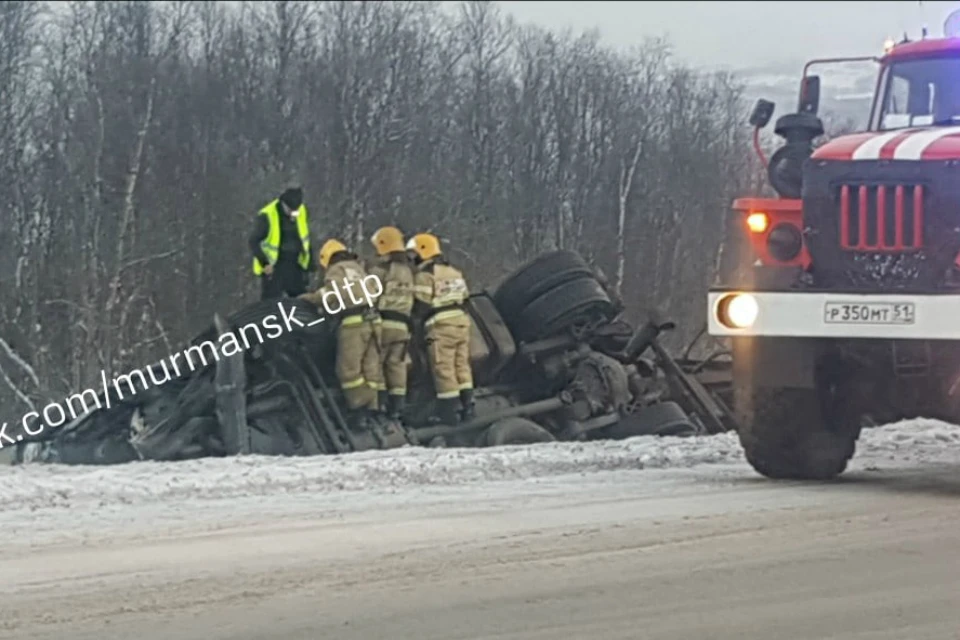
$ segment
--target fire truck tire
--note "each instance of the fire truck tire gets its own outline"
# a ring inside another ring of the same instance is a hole
[[[539,256],[518,268],[515,272],[500,284],[493,295],[493,301],[508,327],[513,325],[524,308],[537,298],[563,284],[582,277],[595,277],[595,273],[580,255],[574,252],[563,250],[557,250]]]
[[[738,436],[748,462],[758,473],[772,479],[785,480],[830,480],[843,473],[854,454],[860,431],[860,424],[846,425],[841,429],[828,429],[820,410],[820,401],[815,390],[798,389],[750,388],[738,385],[734,388],[736,412],[740,425]]]
[[[768,166],[768,179],[770,183],[782,198],[800,199],[802,191],[802,169],[803,163],[809,155],[809,146],[802,144],[788,144],[781,147],[771,156]]]

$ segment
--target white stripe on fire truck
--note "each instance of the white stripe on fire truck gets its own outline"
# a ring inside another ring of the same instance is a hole
[[[902,130],[900,131],[894,131],[873,137],[861,144],[852,152],[851,160],[878,160],[883,147],[896,137],[903,134]]]
[[[893,159],[898,160],[920,160],[924,151],[935,142],[945,137],[953,135],[960,135],[960,127],[947,127],[922,131],[909,136],[899,143],[894,151]]]

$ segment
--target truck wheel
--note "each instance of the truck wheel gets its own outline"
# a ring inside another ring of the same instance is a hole
[[[24,445],[22,443],[12,446],[4,446],[0,451],[0,466],[7,466],[16,464],[18,461],[18,455],[23,447]]]
[[[112,433],[96,441],[68,446],[58,447],[58,463],[69,465],[104,465],[121,464],[139,460],[139,456],[126,438],[122,433]]]
[[[496,446],[526,444],[546,442],[553,442],[557,439],[548,431],[539,425],[527,419],[518,417],[502,419],[490,426],[480,441],[487,446]]]
[[[619,440],[640,436],[688,436],[697,435],[698,429],[690,420],[686,413],[677,403],[670,401],[664,401],[659,403],[639,408],[633,413],[623,417],[619,422],[599,430],[598,435],[604,439]]]
[[[830,428],[821,411],[821,399],[815,389],[748,388],[739,384],[734,390],[737,417],[740,424],[738,436],[748,462],[758,473],[773,479],[808,480],[827,480],[842,474],[854,454],[861,427],[857,422],[840,422],[838,427]]]
[[[581,277],[556,287],[534,300],[519,314],[513,330],[521,341],[530,342],[547,338],[559,333],[580,321],[599,319],[611,320],[617,315],[618,310],[601,284],[595,278]]]
[[[558,250],[541,255],[523,265],[499,285],[493,296],[494,303],[507,325],[511,327],[523,309],[532,301],[562,284],[581,277],[595,277],[594,272],[578,253],[565,250]]]

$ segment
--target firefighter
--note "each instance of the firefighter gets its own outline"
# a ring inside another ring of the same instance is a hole
[[[473,376],[470,360],[470,343],[471,321],[463,307],[470,293],[462,273],[451,265],[442,253],[439,240],[434,235],[422,233],[412,237],[407,247],[417,253],[417,269],[414,291],[419,310],[417,316],[422,318],[425,331],[426,350],[435,385],[437,401],[437,416],[443,424],[455,424],[459,417],[468,421],[474,414]],[[458,417],[458,404],[463,413]]]
[[[302,188],[293,187],[286,190],[278,197],[264,206],[256,217],[254,227],[248,239],[250,249],[253,254],[253,274],[261,279],[261,299],[266,300],[286,296],[295,297],[307,291],[309,273],[317,270],[311,249],[308,215],[303,199]]]
[[[395,227],[389,226],[378,229],[371,239],[379,260],[370,270],[370,274],[378,276],[383,290],[377,301],[377,309],[382,320],[380,346],[386,389],[381,395],[380,406],[385,406],[389,417],[399,420],[403,411],[407,389],[407,359],[412,327],[410,314],[414,304],[414,290],[415,268],[406,251],[402,232]]]
[[[375,308],[366,304],[355,304],[347,288],[357,292],[361,289],[361,283],[367,275],[356,254],[350,252],[340,240],[330,239],[319,250],[319,264],[324,268],[323,285],[316,292],[303,294],[298,297],[311,302],[323,310],[325,293],[341,302],[341,308],[332,318],[337,324],[336,373],[350,412],[351,426],[362,429],[369,426],[373,413],[379,412],[378,391],[385,389],[379,352],[379,343],[380,320]]]

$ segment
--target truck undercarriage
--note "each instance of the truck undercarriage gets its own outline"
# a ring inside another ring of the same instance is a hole
[[[333,322],[315,322],[321,316],[314,306],[298,299],[256,303],[224,319],[219,318],[190,344],[194,349],[263,322],[265,316],[278,313],[278,303],[292,309],[303,326],[160,383],[125,395],[110,387],[99,395],[99,408],[60,427],[42,425],[16,446],[18,463],[113,464],[139,460],[170,460],[244,454],[281,455],[322,455],[414,445],[467,447],[654,435],[693,435],[736,429],[730,409],[727,364],[718,356],[700,362],[674,358],[659,344],[658,335],[674,326],[654,313],[637,329],[625,321],[596,273],[575,252],[557,251],[541,255],[509,276],[494,293],[473,294],[467,307],[474,324],[470,355],[476,383],[475,418],[451,426],[432,421],[434,389],[415,333],[406,413],[401,423],[381,417],[368,430],[348,427],[334,371],[336,349]],[[163,373],[155,370],[148,377],[163,381]]]

